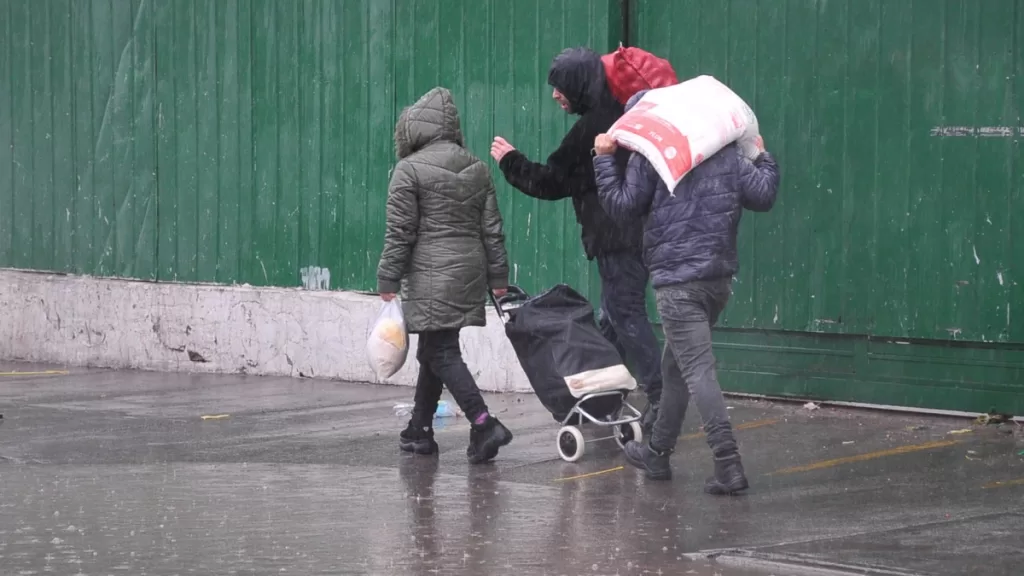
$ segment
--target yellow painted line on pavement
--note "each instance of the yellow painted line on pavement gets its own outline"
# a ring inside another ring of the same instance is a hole
[[[46,371],[24,372],[19,371],[9,372],[0,372],[0,377],[9,377],[32,376],[61,375],[68,375],[69,371],[59,370],[50,370]]]
[[[895,448],[822,461],[806,465],[787,468],[772,473],[769,475],[781,475],[805,472],[829,468],[845,464],[861,462],[886,457],[947,447],[958,444],[957,440],[944,440],[912,445],[901,446]]]
[[[998,481],[987,484],[983,486],[983,489],[988,489],[1004,487],[1017,486],[1024,486],[1024,477],[1019,479],[1006,481]]]
[[[569,477],[555,479],[554,482],[562,482],[583,479],[593,477],[624,470],[625,466],[617,466],[617,467],[605,470]]]
[[[780,419],[767,419],[765,420],[761,420],[743,423],[734,427],[734,430],[740,431],[743,430],[749,430],[772,425],[779,423]],[[680,437],[681,440],[689,440],[700,439],[705,436],[703,431],[686,435]]]

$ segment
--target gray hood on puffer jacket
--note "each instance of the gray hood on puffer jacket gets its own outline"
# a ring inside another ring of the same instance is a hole
[[[485,325],[484,307],[487,289],[507,288],[508,270],[502,222],[491,177],[486,165],[464,148],[458,113],[450,92],[443,88],[434,88],[401,113],[395,128],[395,148],[399,161],[392,174],[387,201],[385,243],[378,268],[378,292],[383,293],[401,293],[407,329],[413,333]]]
[[[641,90],[629,98],[624,108],[625,111],[628,111],[634,107],[650,90],[645,89]]]
[[[433,143],[440,142],[450,142],[462,146],[463,140],[459,115],[450,92],[443,88],[435,88],[427,93],[415,103],[402,111],[396,124],[394,139],[396,154],[399,159],[403,159]]]

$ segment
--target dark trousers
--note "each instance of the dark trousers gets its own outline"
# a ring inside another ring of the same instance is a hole
[[[731,280],[699,281],[657,289],[656,300],[666,339],[663,361],[663,378],[664,386],[661,405],[651,441],[651,447],[658,451],[673,450],[679,436],[690,398],[694,398],[703,423],[707,442],[717,457],[728,456],[737,453],[737,447],[724,399],[717,377],[712,345],[711,329],[724,309],[731,294]]]
[[[597,263],[602,283],[601,310],[599,326],[603,334],[616,348],[624,362],[631,370],[650,402],[659,402],[662,389],[661,351],[647,312],[646,295],[649,273],[639,252],[620,252],[598,256]]]
[[[473,422],[481,414],[487,411],[487,407],[472,375],[463,360],[459,342],[459,330],[446,330],[420,333],[418,337],[418,347],[416,357],[420,365],[415,394],[415,405],[412,417],[416,426],[431,426],[444,386],[448,388],[462,412]]]

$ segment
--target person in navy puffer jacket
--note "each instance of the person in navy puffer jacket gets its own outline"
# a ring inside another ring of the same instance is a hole
[[[676,445],[690,397],[694,398],[704,424],[706,439],[715,457],[715,474],[705,482],[705,492],[718,495],[732,494],[749,488],[715,369],[711,330],[730,297],[732,277],[738,272],[737,233],[743,209],[762,212],[770,210],[775,202],[780,174],[773,156],[763,151],[752,161],[740,154],[738,147],[732,143],[691,170],[671,192],[650,162],[638,152],[631,155],[623,175],[614,158],[616,143],[604,133],[595,139],[594,169],[601,204],[612,218],[627,221],[640,217],[644,221],[643,256],[649,268],[666,339],[662,368],[663,394],[653,434],[645,445],[632,441],[625,446],[626,458],[653,480],[671,479],[669,457]],[[628,111],[646,92],[637,93],[627,104]]]

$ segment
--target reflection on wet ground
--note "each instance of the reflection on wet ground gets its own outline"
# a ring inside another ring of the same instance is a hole
[[[0,392],[0,574],[200,574],[204,575],[339,574],[690,574],[705,575],[802,574],[827,567],[836,573],[965,574],[983,566],[986,574],[1017,574],[1024,561],[1019,535],[1024,527],[1024,445],[1017,425],[970,429],[970,422],[731,401],[753,487],[745,497],[718,499],[701,494],[701,482],[712,466],[693,416],[674,460],[676,475],[672,483],[651,484],[626,466],[614,442],[590,445],[582,462],[570,465],[558,460],[554,445],[556,425],[531,396],[489,397],[491,408],[516,432],[516,439],[491,466],[471,467],[465,463],[466,421],[452,419],[438,434],[442,456],[427,458],[398,454],[395,439],[404,422],[391,414],[394,403],[408,401],[411,390],[304,380],[72,370],[68,373],[1,380]],[[704,557],[725,550],[717,561]],[[202,414],[226,417],[203,421]]]

